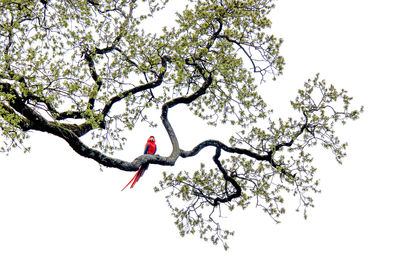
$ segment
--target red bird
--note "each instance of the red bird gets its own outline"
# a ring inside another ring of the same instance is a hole
[[[134,176],[129,182],[121,191],[122,191],[131,184],[130,188],[134,188],[133,187],[135,184],[137,182],[147,169],[149,165],[148,163],[141,165],[139,169]],[[147,141],[144,152],[144,154],[155,154],[156,152],[157,146],[156,148],[155,140],[154,136],[150,136],[148,140]]]

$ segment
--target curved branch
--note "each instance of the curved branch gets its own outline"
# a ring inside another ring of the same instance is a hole
[[[133,88],[129,90],[123,92],[111,98],[109,102],[105,105],[101,113],[104,117],[106,116],[114,104],[130,95],[150,89],[156,88],[156,87],[160,86],[163,81],[165,74],[167,70],[167,62],[168,58],[169,57],[165,56],[161,58],[161,62],[163,69],[163,70],[158,76],[156,80]]]
[[[217,140],[207,140],[202,142],[193,148],[192,150],[188,151],[181,150],[180,152],[180,156],[184,158],[189,157],[195,156],[196,155],[203,149],[210,146],[214,147],[219,148],[227,152],[232,153],[245,155],[258,160],[265,161],[270,161],[272,153],[268,151],[266,155],[261,155],[246,149],[231,147],[228,146],[221,142]]]
[[[303,124],[301,128],[291,140],[291,141],[279,144],[274,146],[274,151],[277,151],[283,147],[288,147],[292,146],[295,140],[307,129],[308,125],[308,118],[307,114],[303,111],[303,114],[305,118],[305,123]]]
[[[171,156],[177,159],[181,155],[178,140],[174,131],[168,119],[168,110],[173,107],[179,104],[188,104],[192,102],[201,96],[205,94],[207,89],[211,86],[213,79],[210,73],[206,79],[203,71],[202,73],[205,80],[200,89],[191,95],[187,96],[179,97],[171,100],[163,104],[162,108],[161,117],[162,122],[170,138],[173,148],[172,153],[171,151]]]
[[[227,188],[227,183],[225,186],[225,194],[228,195],[224,198],[218,197],[216,197],[211,205],[216,206],[220,204],[220,203],[224,203],[229,202],[235,198],[237,198],[241,196],[242,189],[241,188],[239,184],[230,176],[228,174],[224,168],[219,160],[219,158],[221,154],[221,149],[217,147],[215,155],[213,156],[213,160],[217,166],[218,168],[222,173],[225,180],[225,181],[230,183],[234,186],[235,190],[234,194],[229,194]]]
[[[229,42],[236,44],[244,53],[249,60],[253,67],[253,71],[256,72],[257,68],[256,63],[255,63],[253,58],[246,50],[240,42],[233,39],[226,35],[220,35],[217,37],[227,40]]]

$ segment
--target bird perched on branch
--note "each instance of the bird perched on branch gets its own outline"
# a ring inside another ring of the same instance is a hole
[[[131,184],[130,188],[134,188],[133,187],[135,184],[137,182],[147,169],[149,165],[148,163],[141,165],[139,169],[134,176],[129,182],[121,191],[122,191]],[[145,146],[144,154],[155,154],[157,149],[154,136],[150,136]]]

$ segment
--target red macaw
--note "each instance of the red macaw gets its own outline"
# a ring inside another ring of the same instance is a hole
[[[130,189],[131,187],[132,189],[135,184],[137,182],[147,169],[149,165],[150,164],[143,164],[139,169],[134,176],[129,182],[121,191],[122,191],[130,184],[131,184]],[[150,136],[148,140],[147,141],[144,152],[144,154],[155,154],[157,149],[154,136]]]

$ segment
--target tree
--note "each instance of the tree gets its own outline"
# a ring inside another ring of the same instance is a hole
[[[253,202],[276,221],[285,212],[284,199],[291,194],[299,199],[299,207],[306,217],[307,208],[313,206],[312,194],[319,192],[310,148],[319,144],[332,151],[337,161],[341,163],[347,144],[340,141],[335,132],[335,124],[358,118],[362,109],[350,109],[351,98],[345,90],[338,90],[321,79],[318,74],[307,81],[291,104],[299,118],[275,119],[260,94],[258,83],[282,74],[284,61],[278,52],[283,41],[268,33],[272,22],[267,18],[274,5],[272,0],[190,0],[184,10],[176,14],[176,21],[154,32],[145,24],[169,4],[167,0],[37,1],[0,1],[2,11],[0,15],[0,126],[3,143],[1,150],[8,153],[12,148],[19,147],[29,150],[23,143],[31,131],[50,133],[65,140],[78,155],[96,160],[101,165],[127,171],[136,171],[144,163],[173,166],[178,158],[196,157],[204,148],[215,147],[214,167],[203,164],[195,172],[182,171],[176,174],[165,174],[155,191],[167,191],[167,202],[172,211],[181,235],[198,232],[201,238],[217,243],[221,241],[227,247],[225,240],[232,232],[222,229],[214,214],[217,209],[247,208]],[[205,140],[188,151],[181,148],[173,127],[168,120],[168,111],[181,104],[186,104],[192,113],[215,127],[233,126],[237,130],[227,144],[217,140]],[[142,155],[129,162],[112,157],[114,151],[124,149],[127,138],[123,135],[143,121],[156,128],[155,113],[160,114],[162,125],[168,134],[172,144],[170,156]],[[92,141],[85,143],[82,138],[90,134]]]

